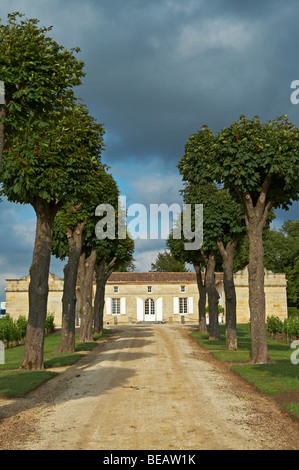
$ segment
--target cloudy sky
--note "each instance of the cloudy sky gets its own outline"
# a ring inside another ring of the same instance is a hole
[[[186,140],[205,123],[215,132],[235,121],[243,113],[249,118],[259,115],[263,121],[285,114],[299,127],[299,106],[291,103],[291,82],[299,79],[298,1],[247,0],[96,0],[0,0],[0,16],[5,23],[8,13],[19,11],[29,18],[39,18],[41,26],[54,26],[50,36],[67,48],[78,46],[82,50],[78,57],[85,62],[86,76],[81,87],[76,88],[76,94],[84,100],[92,115],[105,125],[107,147],[102,159],[110,166],[121,192],[127,199],[127,204],[140,203],[149,208],[150,203],[182,204],[179,191],[183,184],[176,165],[183,154]],[[17,278],[27,274],[31,263],[35,228],[35,215],[31,207],[11,204],[4,199],[0,207],[0,236],[2,251],[0,255],[0,300],[5,300],[4,287],[6,278]],[[157,255],[165,246],[164,240],[136,240],[135,262],[137,270],[148,270]],[[278,228],[285,219],[298,219],[298,203],[287,212],[278,211],[275,224]],[[63,276],[63,264],[53,258],[50,271]]]

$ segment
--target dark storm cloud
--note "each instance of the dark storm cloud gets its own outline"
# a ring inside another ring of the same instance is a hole
[[[294,7],[298,12],[298,6],[292,1],[286,6],[279,2],[252,3],[252,8],[236,6],[236,2],[208,2],[187,2],[180,8],[181,2],[113,2],[115,15],[111,14],[112,3],[103,2],[97,11],[99,27],[81,37],[81,47],[86,53],[85,61],[87,74],[82,91],[84,97],[107,127],[107,159],[120,160],[129,156],[145,160],[157,155],[175,164],[182,154],[186,138],[206,123],[216,131],[235,120],[242,114],[251,116],[258,114],[264,119],[269,119],[278,114],[289,114],[297,121],[297,111],[290,102],[290,82],[299,75],[296,50],[298,45],[296,17]],[[118,138],[109,141],[109,133]]]
[[[9,11],[20,9],[28,16],[38,17],[42,24],[53,24],[53,36],[61,43],[68,47],[77,46],[81,48],[80,58],[85,62],[86,77],[83,86],[76,91],[87,103],[92,113],[104,124],[107,131],[107,160],[118,161],[130,156],[144,161],[158,155],[174,166],[182,154],[187,137],[205,124],[216,131],[237,119],[242,113],[251,116],[258,114],[263,119],[269,119],[278,114],[289,114],[298,122],[298,111],[290,102],[290,82],[299,77],[297,21],[299,6],[295,1],[260,1],[241,2],[234,0],[223,1],[191,0],[152,0],[147,2],[133,0],[85,1],[12,0],[4,3]]]
[[[81,51],[78,57],[85,62],[86,78],[76,92],[86,103],[91,113],[105,126],[107,146],[103,160],[110,165],[123,193],[127,193],[129,203],[176,202],[180,186],[177,164],[184,151],[184,145],[189,136],[206,124],[215,132],[230,124],[242,114],[249,116],[259,115],[263,121],[285,114],[299,127],[299,107],[290,103],[291,81],[299,79],[299,48],[298,23],[299,5],[296,0],[252,0],[248,1],[232,0],[85,0],[1,0],[0,16],[4,21],[8,12],[19,11],[29,18],[38,18],[43,26],[53,25],[51,36],[59,43],[68,48],[79,46]],[[33,243],[22,247],[15,234],[8,240],[3,227],[0,239],[5,240],[1,273],[14,272],[30,265]],[[155,250],[151,244],[144,245],[144,254],[139,241],[137,249],[138,268],[145,262],[149,263]],[[280,224],[287,218],[297,218],[299,204],[295,204],[289,212],[278,212]],[[17,219],[21,212],[17,212],[13,230],[16,235],[24,224],[29,238],[31,224]],[[29,272],[24,268],[23,275]]]

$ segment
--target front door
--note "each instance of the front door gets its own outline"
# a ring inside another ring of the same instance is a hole
[[[154,322],[155,320],[155,304],[153,299],[147,299],[145,302],[145,308],[144,321],[147,322]]]

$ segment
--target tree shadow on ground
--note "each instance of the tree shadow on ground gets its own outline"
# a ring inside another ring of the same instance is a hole
[[[153,356],[155,354],[140,350],[152,342],[152,340],[138,337],[149,337],[155,335],[149,327],[139,332],[135,332],[130,329],[127,331],[120,331],[115,335],[110,337],[109,341],[103,343],[99,343],[97,347],[84,356],[77,362],[47,382],[43,384],[23,397],[16,399],[10,399],[8,403],[1,407],[0,414],[0,419],[10,417],[22,412],[32,409],[33,412],[36,407],[47,405],[57,404],[63,401],[80,399],[84,393],[84,397],[97,396],[108,393],[112,389],[127,384],[136,373],[135,369],[127,366],[121,367],[121,362],[126,363],[135,361]],[[78,394],[76,391],[79,385],[84,392]],[[55,372],[55,368],[47,370]],[[117,362],[117,366],[112,365]]]

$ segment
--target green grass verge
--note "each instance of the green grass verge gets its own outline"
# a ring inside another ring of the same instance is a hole
[[[83,356],[85,352],[90,351],[98,345],[96,341],[107,338],[112,334],[112,330],[104,329],[103,335],[93,335],[94,342],[80,343],[76,343],[75,348],[75,353],[57,353],[60,343],[61,334],[54,334],[45,337],[44,348],[44,365],[46,370],[42,371],[23,371],[19,370],[21,364],[23,359],[24,349],[24,345],[13,348],[9,348],[5,350],[5,364],[0,364],[0,396],[15,397],[21,397],[44,382],[56,375],[55,371],[51,371],[48,369],[59,367],[64,367],[72,365],[78,361]],[[76,339],[79,337],[76,334]]]
[[[297,366],[291,363],[286,363],[261,364],[233,365],[232,369],[247,380],[254,385],[264,393],[268,395],[273,395],[286,392],[295,391],[299,391],[299,380],[298,375],[299,371]]]
[[[290,413],[298,418],[299,418],[299,403],[288,403],[290,404],[283,405],[282,408],[286,410]]]
[[[199,344],[206,349],[210,350],[213,355],[222,362],[230,363],[231,368],[237,373],[264,393],[271,396],[286,392],[299,391],[299,364],[295,365],[291,363],[291,355],[293,351],[288,343],[283,343],[267,338],[269,354],[272,364],[250,364],[250,356],[251,342],[249,326],[248,324],[237,325],[238,351],[227,351],[225,343],[225,325],[220,325],[221,340],[211,341],[208,338],[208,334],[202,334],[197,331],[193,331],[191,335],[198,340]],[[291,403],[284,406],[289,412],[299,418],[299,403]]]
[[[10,398],[22,397],[23,396],[30,391],[56,375],[56,372],[44,371],[2,371],[0,374],[0,395],[6,396]]]

